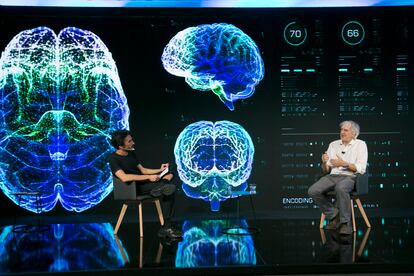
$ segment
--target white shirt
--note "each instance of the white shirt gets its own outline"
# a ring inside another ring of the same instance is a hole
[[[339,159],[339,157],[348,163],[356,165],[357,173],[364,174],[366,170],[368,155],[367,145],[364,141],[357,139],[353,139],[350,143],[346,145],[342,143],[342,140],[338,140],[331,142],[328,148],[327,152],[329,159],[327,165],[333,168],[331,170],[330,174],[343,175],[354,175],[355,173],[351,171],[344,167],[333,167],[330,161],[332,159]]]

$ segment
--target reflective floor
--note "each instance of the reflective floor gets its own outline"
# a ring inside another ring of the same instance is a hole
[[[122,271],[123,275],[141,274],[196,275],[207,275],[222,274],[228,272],[232,274],[263,274],[272,275],[281,274],[371,272],[408,272],[414,270],[414,236],[411,226],[412,218],[374,218],[370,229],[365,228],[363,221],[357,221],[358,231],[349,236],[341,236],[334,232],[319,230],[319,220],[305,219],[279,220],[186,220],[179,223],[184,233],[184,239],[180,242],[171,242],[159,239],[156,233],[160,225],[155,222],[144,222],[144,238],[139,238],[137,223],[123,223],[117,236],[113,236],[113,223],[102,223],[51,224],[49,229],[38,232],[27,229],[31,232],[14,232],[11,225],[0,227],[0,274],[74,272],[100,272],[115,273]],[[249,231],[261,231],[250,236]]]

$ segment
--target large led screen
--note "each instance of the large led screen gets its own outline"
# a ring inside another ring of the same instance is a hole
[[[321,172],[321,156],[331,141],[339,139],[339,122],[352,119],[362,126],[359,138],[365,141],[368,147],[369,193],[360,199],[367,211],[391,208],[412,208],[412,149],[413,68],[412,7],[375,7],[296,9],[82,9],[3,7],[0,11],[0,47],[2,51],[0,73],[1,130],[0,134],[1,204],[4,208],[35,211],[36,198],[29,196],[18,197],[12,193],[37,191],[42,194],[42,211],[113,211],[112,182],[107,157],[113,150],[108,142],[111,131],[121,128],[130,129],[134,137],[137,157],[145,167],[158,168],[164,162],[176,163],[178,169],[173,180],[180,190],[177,211],[185,213],[223,212],[231,208],[235,193],[245,191],[250,184],[258,188],[252,198],[258,212],[283,212],[291,210],[315,210],[315,205],[306,192]],[[241,197],[242,211],[248,201]]]

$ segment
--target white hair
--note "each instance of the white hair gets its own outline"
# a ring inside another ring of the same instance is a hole
[[[344,121],[339,124],[340,128],[342,128],[344,126],[349,124],[351,126],[351,130],[353,133],[356,139],[359,136],[360,132],[360,128],[359,124],[353,121],[349,120],[345,121]]]

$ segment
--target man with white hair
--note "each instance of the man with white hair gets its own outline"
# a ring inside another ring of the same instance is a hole
[[[327,174],[321,178],[309,188],[308,193],[321,210],[330,221],[326,228],[332,230],[338,230],[340,234],[347,235],[352,234],[351,217],[350,194],[355,185],[356,173],[364,174],[366,170],[368,155],[367,147],[364,141],[357,139],[360,129],[359,125],[353,121],[344,121],[340,123],[340,139],[330,143],[328,149],[322,156],[322,171]],[[336,203],[335,206],[326,195],[326,193],[333,190],[336,192]]]

